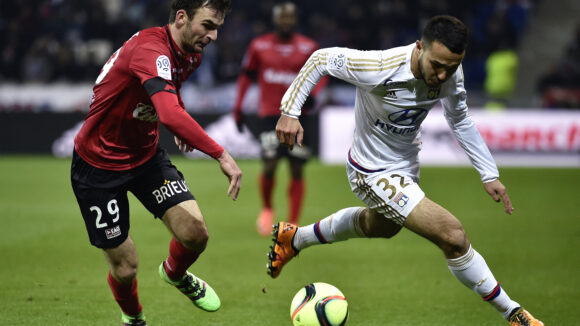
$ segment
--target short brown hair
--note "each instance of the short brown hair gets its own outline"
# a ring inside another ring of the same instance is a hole
[[[199,8],[206,7],[212,8],[220,13],[225,15],[231,11],[231,0],[172,0],[170,6],[170,10],[169,23],[175,22],[177,11],[181,10],[185,10],[189,18],[192,19]]]

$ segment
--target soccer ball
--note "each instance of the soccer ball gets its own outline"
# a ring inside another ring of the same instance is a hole
[[[308,285],[300,289],[293,298],[290,309],[290,315],[294,326],[340,326],[345,325],[348,318],[348,303],[343,294],[339,289],[329,284],[320,282],[316,282]]]

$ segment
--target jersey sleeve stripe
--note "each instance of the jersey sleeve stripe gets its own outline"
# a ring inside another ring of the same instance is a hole
[[[385,58],[378,59],[358,58],[347,58],[347,70],[355,72],[365,72],[382,71],[398,67],[404,65],[406,61],[407,53],[402,53]]]
[[[367,68],[356,68],[348,66],[346,68],[350,71],[367,72],[378,71],[382,71],[387,70],[405,65],[406,61],[402,61],[388,66],[380,66],[374,65]]]
[[[299,91],[302,86],[307,78],[317,66],[326,65],[326,61],[327,53],[318,53],[317,55],[308,60],[308,62],[301,70],[298,76],[295,81],[295,83],[298,82],[298,84],[293,83],[291,92],[288,100],[281,103],[281,109],[284,113],[288,113],[292,107],[297,97]]]
[[[375,59],[355,58],[350,58],[347,60],[355,65],[357,65],[354,63],[361,62],[368,62],[381,64],[382,62],[396,61],[407,56],[404,52],[403,54],[395,55],[388,58],[382,59]]]

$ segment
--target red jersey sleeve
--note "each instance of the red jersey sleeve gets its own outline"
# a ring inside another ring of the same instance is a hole
[[[166,126],[170,132],[182,139],[185,143],[201,151],[215,159],[219,158],[225,150],[211,138],[203,129],[184,109],[179,103],[176,94],[168,91],[161,91],[152,95],[151,99],[162,124]]]
[[[169,131],[180,138],[189,145],[216,159],[223,153],[224,149],[211,138],[203,129],[185,110],[183,103],[177,93],[177,89],[172,80],[172,72],[171,61],[169,58],[170,54],[159,50],[155,45],[155,42],[150,42],[147,46],[143,46],[132,58],[130,68],[133,74],[139,79],[146,89],[145,84],[149,81],[155,79],[163,79],[165,82],[161,91],[150,92],[151,100],[161,123],[166,126]]]
[[[170,54],[162,51],[163,47],[159,46],[154,46],[155,42],[151,42],[146,45],[142,46],[139,50],[134,53],[129,66],[132,74],[138,78],[141,82],[142,85],[148,80],[155,77],[159,77],[171,82],[172,78]]]

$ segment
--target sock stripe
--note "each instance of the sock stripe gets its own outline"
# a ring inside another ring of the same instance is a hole
[[[451,268],[459,270],[465,269],[470,266],[468,266],[472,261],[475,255],[475,253],[474,249],[473,249],[470,244],[470,247],[465,255],[461,257],[453,259],[447,259],[448,266]]]
[[[322,235],[320,231],[320,221],[319,221],[313,225],[313,227],[314,233],[317,238],[319,242],[324,244],[328,242],[327,241]]]
[[[490,294],[484,297],[483,298],[484,301],[489,301],[494,299],[498,296],[499,296],[501,292],[501,288],[499,282],[498,282],[496,286]]]

